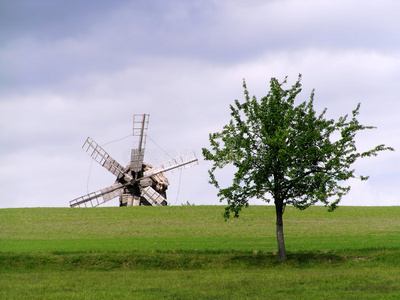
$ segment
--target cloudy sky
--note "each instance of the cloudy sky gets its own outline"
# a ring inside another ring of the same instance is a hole
[[[400,100],[398,94],[400,79],[400,1],[338,0],[327,1],[263,0],[230,1],[216,0],[78,1],[36,0],[0,0],[0,207],[67,207],[70,200],[112,184],[115,178],[92,160],[80,147],[89,135],[123,165],[129,162],[129,151],[136,144],[132,134],[132,117],[134,113],[149,113],[150,120],[145,161],[155,164],[191,149],[195,151],[201,163],[192,168],[167,174],[170,181],[168,200],[173,205],[189,202],[198,205],[219,203],[215,188],[209,184],[207,170],[212,166],[201,158],[201,147],[208,147],[208,134],[219,130],[229,121],[229,105],[236,99],[243,100],[242,79],[246,79],[250,93],[260,98],[268,92],[270,77],[281,79],[288,75],[289,84],[294,83],[299,73],[303,75],[303,91],[299,96],[299,101],[308,99],[312,89],[316,89],[315,104],[317,111],[328,108],[327,116],[334,118],[347,114],[361,101],[360,121],[364,124],[378,126],[376,130],[364,132],[357,137],[359,150],[365,150],[382,143],[396,148],[397,152],[383,153],[377,157],[357,162],[357,174],[370,175],[368,182],[351,181],[352,189],[341,205],[399,205],[400,161]],[[117,199],[109,205],[119,205]]]

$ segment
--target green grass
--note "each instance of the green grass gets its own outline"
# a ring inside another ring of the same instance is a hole
[[[219,299],[340,299],[400,299],[400,207],[342,207],[330,214],[322,207],[312,207],[302,212],[288,206],[284,215],[286,245],[289,259],[283,264],[277,262],[274,207],[268,206],[256,206],[245,209],[239,219],[232,219],[225,222],[222,216],[224,208],[220,206],[182,206],[178,207],[138,207],[85,209],[51,208],[0,209],[0,299]]]

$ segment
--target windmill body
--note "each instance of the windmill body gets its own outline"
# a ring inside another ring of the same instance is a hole
[[[120,206],[157,205],[155,206],[167,205],[166,193],[169,183],[164,173],[171,170],[188,167],[199,163],[193,151],[172,159],[158,166],[153,166],[143,162],[146,143],[149,118],[148,114],[134,115],[133,126],[133,136],[138,138],[138,147],[131,150],[131,161],[125,168],[114,159],[99,145],[92,139],[88,137],[82,148],[98,163],[116,176],[116,180],[113,185],[95,192],[93,192],[70,201],[70,207],[95,207],[118,197],[120,201]]]

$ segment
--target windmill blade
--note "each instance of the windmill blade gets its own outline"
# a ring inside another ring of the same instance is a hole
[[[144,174],[142,178],[139,179],[150,177],[159,173],[168,171],[173,169],[180,168],[187,168],[198,164],[198,160],[193,150],[188,152],[176,158],[170,160],[158,166],[152,168],[144,172]]]
[[[124,188],[123,190],[123,185],[119,183],[116,183],[116,184],[101,190],[87,194],[87,195],[77,198],[71,201],[70,202],[70,207],[95,207],[100,205],[121,195],[122,195]]]
[[[148,126],[149,120],[149,114],[135,114],[133,117],[133,137],[139,137],[138,144],[138,148],[132,150],[131,155],[131,168],[136,174],[142,170],[142,166],[144,157],[144,153],[146,145],[147,133]],[[137,178],[137,174],[136,176],[135,180]]]
[[[89,136],[82,147],[94,160],[113,174],[119,179],[125,177],[126,181],[129,181],[133,179],[129,174],[125,173],[124,168],[114,159],[99,145],[92,139]]]
[[[166,199],[160,194],[150,186],[149,186],[142,189],[141,196],[145,198],[151,205],[156,206],[161,206],[164,201],[165,201],[166,204]]]
[[[140,170],[141,172],[143,164],[144,156],[144,150],[134,149],[132,149],[131,152],[131,170],[137,174]]]

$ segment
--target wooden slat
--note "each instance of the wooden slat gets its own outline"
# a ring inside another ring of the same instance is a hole
[[[94,207],[98,206],[115,198],[123,194],[123,185],[118,183],[117,183],[113,185],[104,189],[94,192],[88,194],[75,199],[70,201],[70,207]]]
[[[126,176],[128,180],[132,180],[132,177],[124,172],[124,168],[114,159],[99,145],[92,139],[89,136],[82,147],[94,160],[113,174],[119,178]]]
[[[194,151],[189,151],[183,155],[179,156],[176,158],[170,160],[162,164],[152,168],[144,172],[143,178],[149,177],[159,173],[164,172],[178,168],[186,168],[198,164],[198,160],[195,155]]]
[[[161,206],[163,201],[166,201],[166,199],[160,194],[151,187],[149,186],[147,187],[142,189],[142,197],[144,197],[151,205],[160,206]]]

